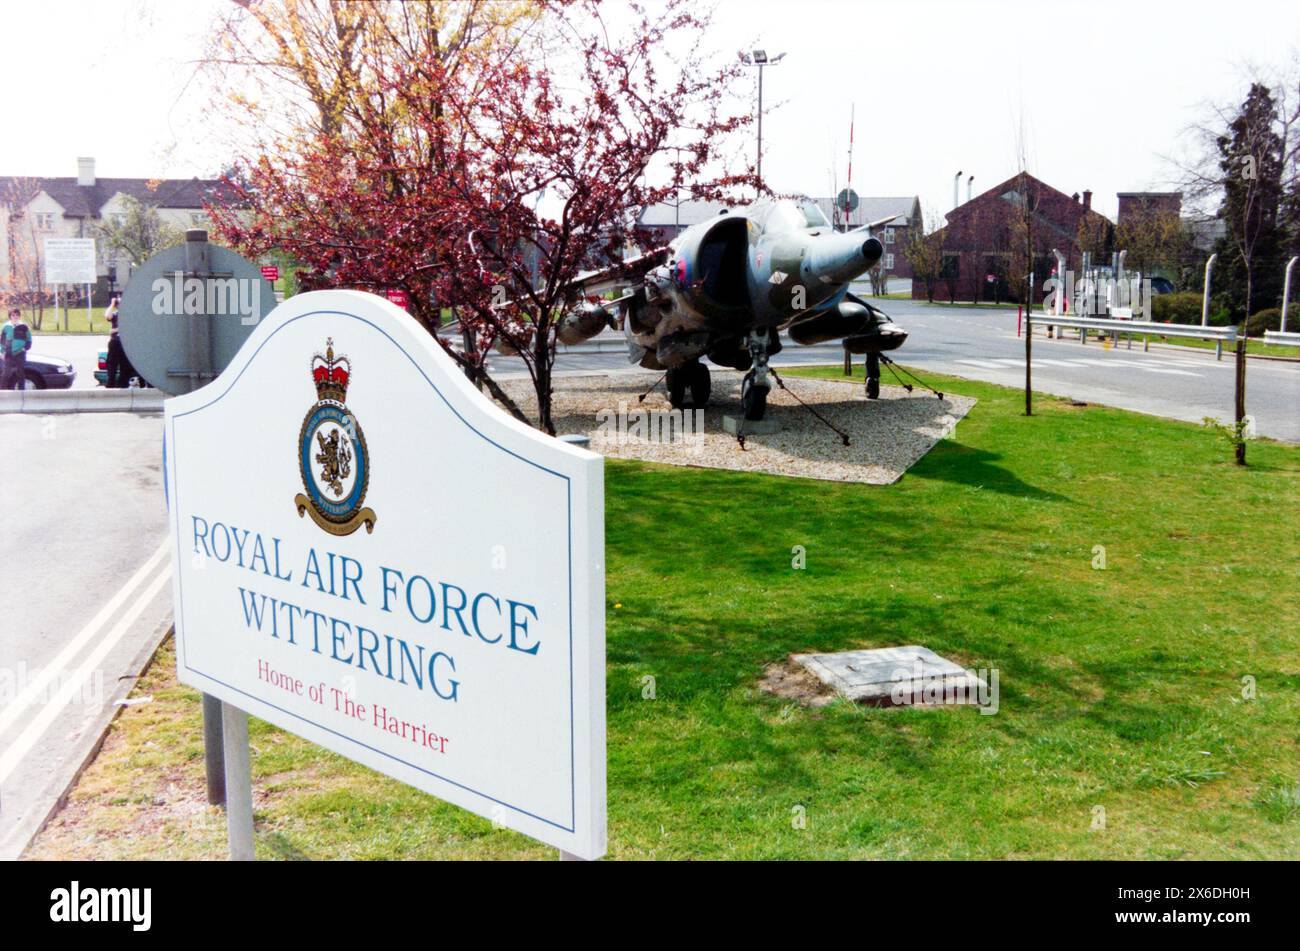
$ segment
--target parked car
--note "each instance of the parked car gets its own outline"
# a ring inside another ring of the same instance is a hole
[[[1150,279],[1151,285],[1151,293],[1155,295],[1170,294],[1175,293],[1175,288],[1172,282],[1168,278],[1160,277],[1153,277]]]
[[[107,386],[108,382],[107,361],[107,350],[98,351],[97,358],[97,367],[93,374],[93,376],[99,386]],[[147,388],[152,386],[142,378],[137,378],[140,386]]]
[[[33,351],[28,353],[26,364],[26,378],[24,382],[24,389],[68,389],[72,386],[77,374],[71,363],[65,360],[40,354]]]

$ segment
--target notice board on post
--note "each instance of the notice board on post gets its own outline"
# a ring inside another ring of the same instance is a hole
[[[601,456],[546,436],[510,416],[482,395],[414,318],[383,298],[355,291],[320,291],[292,297],[262,320],[228,367],[210,385],[166,402],[165,455],[173,554],[177,661],[180,681],[367,766],[577,856],[597,859],[606,847],[603,465]]]

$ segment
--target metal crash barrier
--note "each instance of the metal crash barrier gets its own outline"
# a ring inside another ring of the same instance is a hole
[[[1300,332],[1284,332],[1267,330],[1264,335],[1264,343],[1269,344],[1287,346],[1296,346],[1300,347]]]
[[[1049,327],[1079,329],[1081,343],[1086,343],[1086,335],[1089,330],[1104,334],[1116,334],[1121,333],[1144,336],[1144,345],[1150,336],[1191,338],[1213,340],[1216,345],[1216,358],[1222,359],[1223,343],[1235,343],[1238,337],[1238,329],[1235,325],[1219,326],[1190,325],[1110,318],[1082,318],[1065,315],[1034,314],[1030,316],[1032,324],[1040,324]],[[1289,334],[1285,336],[1295,337],[1300,345],[1300,334]]]

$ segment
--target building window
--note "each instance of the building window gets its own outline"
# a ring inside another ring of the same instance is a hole
[[[887,227],[884,232],[884,244],[889,245],[894,244],[895,238],[894,229],[891,227]]]
[[[884,256],[884,265],[886,270],[892,270],[894,267],[894,254],[890,253]]]
[[[955,252],[945,252],[943,255],[940,272],[940,277],[949,280],[958,278],[960,274],[959,254]]]
[[[192,225],[195,227],[207,227],[209,223],[208,215],[200,212],[192,212],[190,216]]]
[[[54,230],[55,224],[55,214],[52,212],[38,212],[34,215],[36,229],[43,231],[50,231]]]

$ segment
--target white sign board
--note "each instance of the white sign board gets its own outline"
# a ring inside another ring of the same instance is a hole
[[[296,295],[267,315],[218,379],[192,393],[166,401],[165,462],[173,552],[176,637],[180,681],[368,766],[563,850],[591,859],[604,854],[606,842],[603,458],[543,435],[509,416],[483,396],[411,316],[382,298],[350,290]]]
[[[94,238],[44,238],[44,240],[44,264],[45,282],[53,284],[80,284],[95,283],[97,279],[97,270]]]

